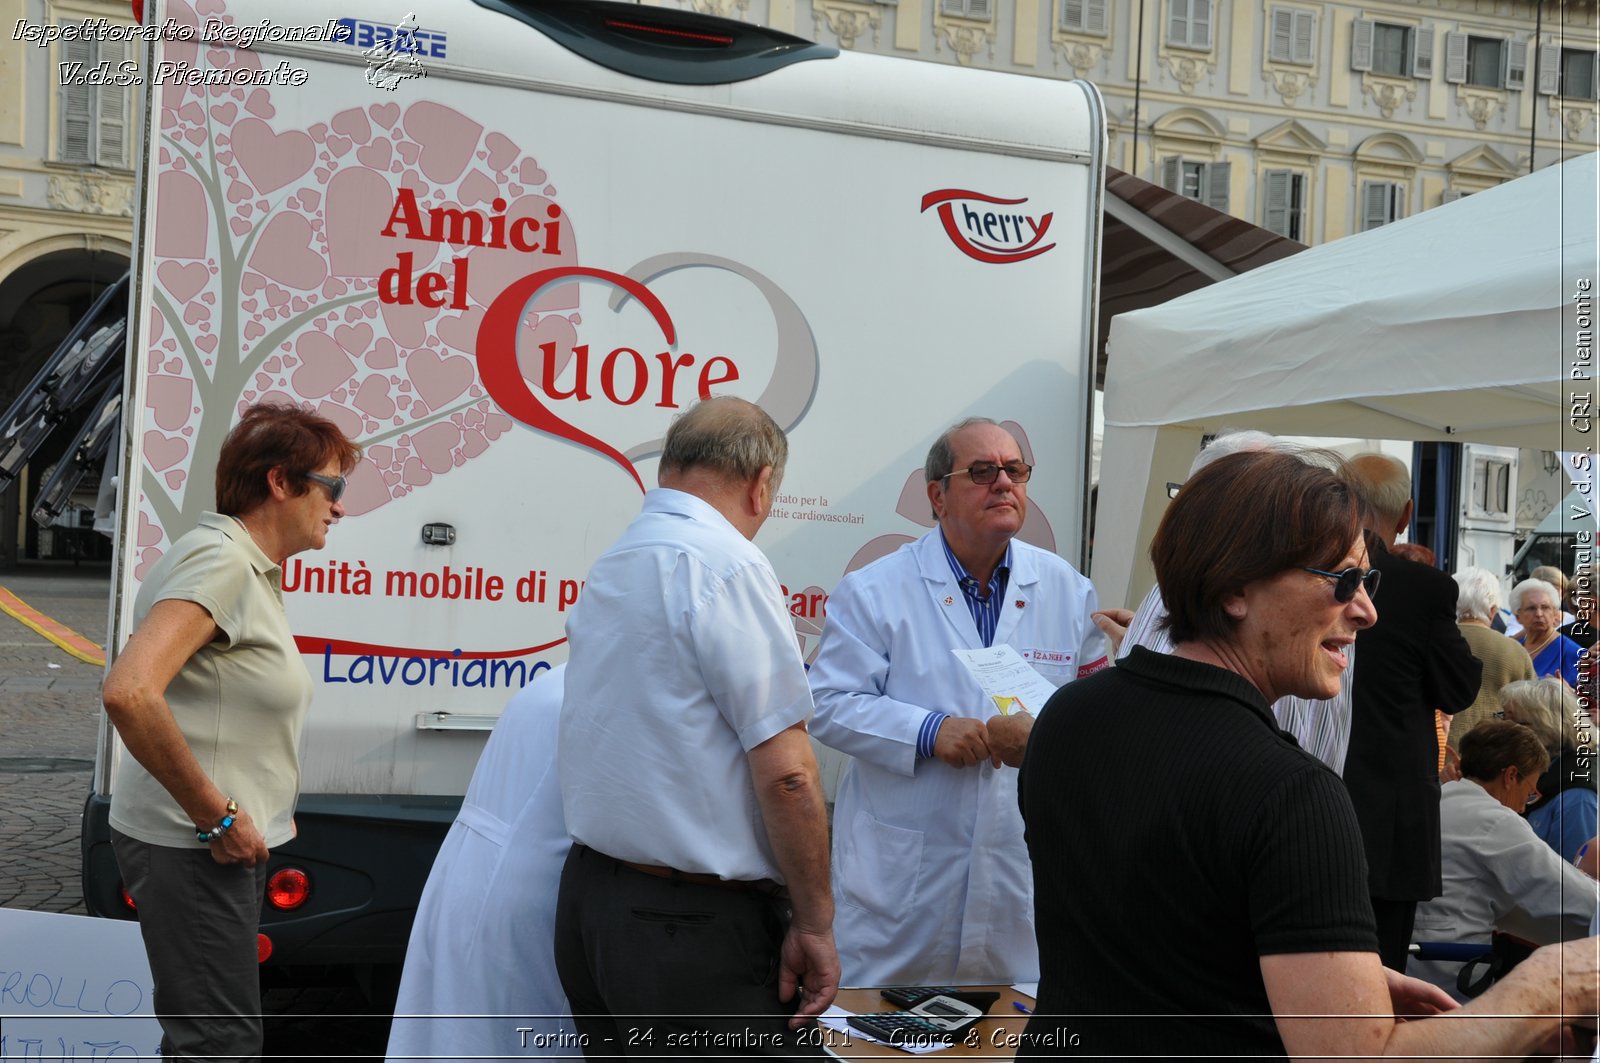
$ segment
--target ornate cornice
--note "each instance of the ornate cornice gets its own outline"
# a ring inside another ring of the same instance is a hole
[[[878,44],[881,15],[876,8],[864,4],[837,0],[813,0],[813,22],[818,31],[824,22],[837,38],[841,47],[848,50],[854,48],[857,40],[870,29],[874,46]]]
[[[47,200],[51,208],[89,214],[132,217],[133,183],[131,179],[110,177],[89,173],[51,174],[47,187]]]

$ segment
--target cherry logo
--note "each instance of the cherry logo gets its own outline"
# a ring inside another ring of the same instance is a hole
[[[1007,199],[963,189],[942,189],[925,194],[921,203],[921,213],[935,207],[946,233],[957,248],[973,259],[992,264],[1020,262],[1040,255],[1055,247],[1055,243],[1041,244],[1051,224],[1053,213],[1036,216],[1018,211],[997,208],[1013,208],[1028,203],[1027,198]]]

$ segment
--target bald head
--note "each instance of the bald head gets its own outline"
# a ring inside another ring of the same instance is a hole
[[[1404,463],[1389,455],[1370,452],[1353,456],[1346,465],[1346,475],[1361,497],[1366,513],[1366,526],[1392,546],[1399,533],[1409,525],[1412,511],[1411,477]]]

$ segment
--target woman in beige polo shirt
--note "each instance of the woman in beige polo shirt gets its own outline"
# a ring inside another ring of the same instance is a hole
[[[216,511],[172,544],[142,584],[135,602],[135,631],[106,677],[102,701],[131,758],[123,759],[110,813],[113,845],[125,885],[135,902],[154,980],[155,1006],[163,1030],[162,1053],[166,1056],[255,1057],[263,1048],[255,944],[270,848],[290,841],[299,782],[298,746],[312,685],[296,648],[282,604],[281,565],[289,555],[325,546],[328,529],[344,512],[340,499],[360,451],[332,422],[294,406],[250,406],[222,444],[216,475]]]

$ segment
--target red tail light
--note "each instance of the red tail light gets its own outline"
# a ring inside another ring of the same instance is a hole
[[[286,911],[295,909],[306,903],[311,893],[311,886],[308,875],[302,869],[291,867],[284,867],[275,872],[268,880],[266,891],[266,899],[275,908]]]
[[[273,950],[271,939],[264,933],[258,933],[257,947],[258,957],[258,964],[265,963],[270,956]]]
[[[136,903],[124,884],[119,881],[118,888],[121,899],[127,908],[131,911],[136,911],[137,907]]]

